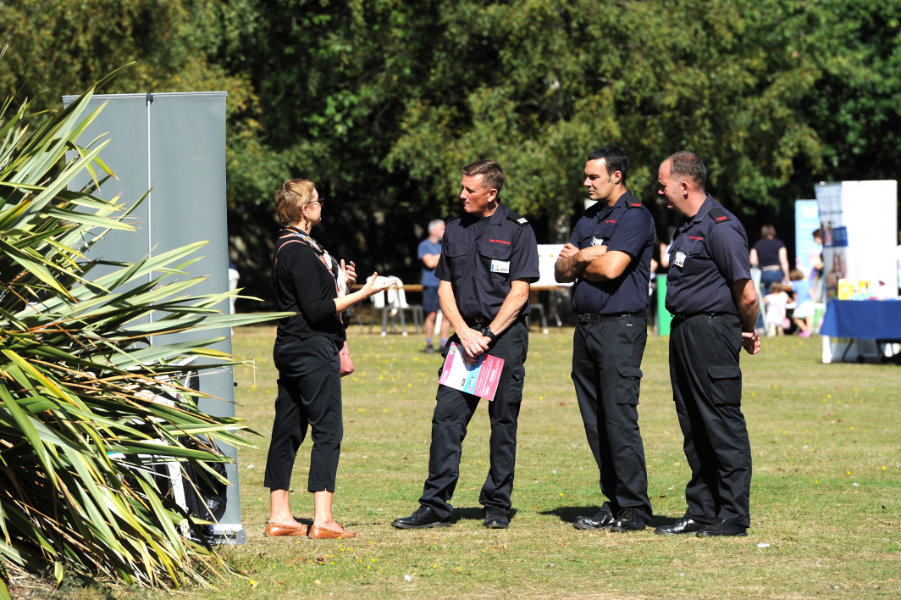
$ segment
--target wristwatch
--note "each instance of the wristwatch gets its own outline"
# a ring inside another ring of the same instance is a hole
[[[496,335],[495,333],[491,331],[490,327],[485,326],[481,331],[481,334],[489,338],[492,342],[496,341]]]

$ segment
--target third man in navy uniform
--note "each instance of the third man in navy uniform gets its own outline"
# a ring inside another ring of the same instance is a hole
[[[484,526],[501,530],[509,526],[516,448],[517,425],[522,396],[528,347],[528,330],[525,319],[529,312],[530,283],[539,277],[537,245],[534,233],[527,221],[499,201],[505,178],[501,168],[495,161],[479,161],[464,167],[460,194],[465,214],[447,223],[439,261],[435,273],[440,280],[438,292],[441,310],[456,332],[449,341],[456,342],[470,363],[486,352],[505,361],[494,399],[488,405],[490,424],[490,469],[478,499],[484,508]],[[396,519],[391,525],[403,529],[417,529],[450,525],[453,512],[450,502],[458,480],[462,446],[468,425],[479,402],[479,397],[439,384],[433,417],[429,469],[418,509],[410,516]]]
[[[577,222],[570,240],[560,252],[555,267],[555,277],[558,282],[574,282],[573,303],[578,322],[573,339],[572,376],[589,445],[600,471],[600,489],[607,500],[595,516],[579,516],[573,525],[578,529],[608,529],[623,532],[643,529],[652,512],[647,492],[647,478],[643,444],[638,423],[638,407],[641,372],[640,368],[647,337],[647,309],[651,258],[656,238],[654,221],[649,211],[625,186],[629,163],[623,151],[615,146],[604,146],[590,154],[586,163],[584,184],[591,200],[596,201]]]
[[[740,407],[742,383],[739,356],[742,347],[752,355],[760,351],[760,341],[754,330],[759,306],[756,288],[751,279],[746,232],[737,219],[705,191],[706,168],[699,156],[682,150],[670,156],[660,165],[658,173],[659,192],[669,207],[681,214],[671,247],[666,300],[666,307],[674,316],[671,327],[669,363],[674,402],[684,440],[682,445],[692,474],[686,488],[687,513],[674,523],[657,527],[656,533],[665,535],[694,534],[700,537],[715,536],[744,536],[750,524],[749,505],[751,474],[751,453],[746,423]]]

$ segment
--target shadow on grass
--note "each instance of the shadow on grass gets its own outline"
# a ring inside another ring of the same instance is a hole
[[[456,522],[460,520],[477,520],[481,521],[484,517],[484,513],[482,508],[470,507],[472,508],[454,508],[452,516],[452,522]],[[518,511],[512,508],[509,512],[509,516],[512,521]]]
[[[574,523],[577,517],[582,516],[595,516],[601,508],[597,506],[565,506],[541,512],[540,514],[557,516],[561,522],[568,523]],[[671,517],[660,515],[653,515],[647,522],[649,527],[657,527],[663,525],[671,525],[684,515]]]
[[[540,514],[557,516],[562,522],[569,523],[573,523],[578,516],[594,516],[601,508],[597,506],[571,506],[569,507],[558,507],[554,509],[540,512]]]

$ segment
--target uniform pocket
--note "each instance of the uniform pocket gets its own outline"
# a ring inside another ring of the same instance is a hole
[[[525,368],[524,366],[518,366],[511,369],[511,374],[509,388],[509,393],[506,397],[511,400],[515,397],[521,401],[523,388],[524,388]]]
[[[639,368],[630,366],[617,366],[618,381],[617,386],[617,403],[620,404],[637,406],[639,402],[639,395],[640,381],[643,375],[642,371]]]
[[[487,235],[483,235],[478,242],[478,250],[482,256],[490,259],[501,260],[509,260],[512,253],[512,244],[510,241],[494,239]]]
[[[458,257],[468,255],[471,251],[471,246],[466,244],[458,243],[449,243],[447,246],[446,253],[448,257]]]
[[[465,273],[467,263],[472,252],[472,247],[459,243],[449,243],[446,248],[445,258],[449,267],[452,281],[459,273]]]
[[[740,368],[736,365],[713,365],[707,367],[707,372],[712,384],[713,399],[717,404],[726,405],[739,405],[741,400],[742,375]]]
[[[486,295],[502,297],[506,294],[504,287],[508,284],[511,267],[512,245],[508,242],[491,238],[484,234],[478,242],[478,251],[482,265],[488,270],[491,290],[486,290]]]

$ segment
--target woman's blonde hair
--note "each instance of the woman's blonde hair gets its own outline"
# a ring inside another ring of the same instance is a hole
[[[275,206],[278,217],[283,225],[300,222],[302,216],[302,208],[312,202],[312,196],[315,185],[311,180],[303,179],[291,179],[285,181],[275,193]]]

